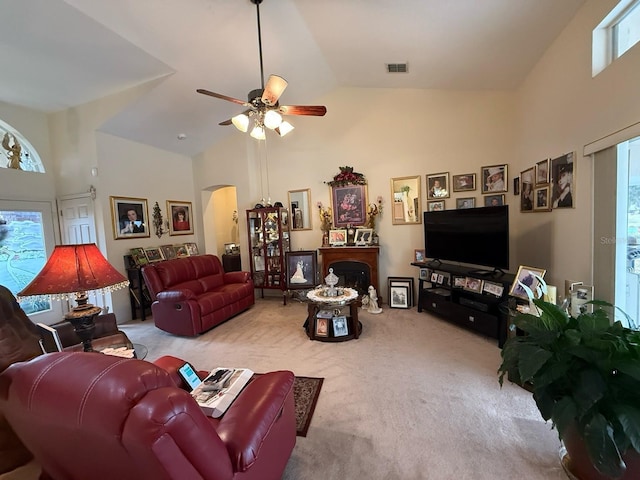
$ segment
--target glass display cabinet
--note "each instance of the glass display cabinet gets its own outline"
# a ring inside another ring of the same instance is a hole
[[[290,251],[290,236],[289,213],[286,208],[276,207],[270,207],[246,210],[249,241],[250,263],[250,268],[255,287],[260,289],[264,299],[264,289],[275,289],[282,290],[284,303],[286,304],[286,272],[285,253]]]

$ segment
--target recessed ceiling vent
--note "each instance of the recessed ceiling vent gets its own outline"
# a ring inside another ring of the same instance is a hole
[[[408,73],[408,64],[406,63],[388,63],[390,64],[386,64],[387,72],[390,73]]]

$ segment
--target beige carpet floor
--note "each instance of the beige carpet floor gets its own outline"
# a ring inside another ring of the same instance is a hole
[[[423,312],[384,307],[383,314],[373,315],[361,310],[363,332],[359,339],[340,343],[325,343],[308,340],[302,327],[307,306],[294,300],[284,307],[280,298],[258,299],[253,308],[197,338],[181,338],[159,331],[150,320],[129,322],[121,326],[131,339],[148,347],[148,361],[169,353],[184,358],[199,368],[208,369],[218,366],[248,367],[257,372],[288,368],[300,376],[325,377],[316,409],[306,438],[299,437],[283,478],[287,480],[349,480],[486,479],[567,480],[558,458],[559,441],[555,430],[541,419],[529,392],[507,382],[500,390],[496,373],[500,360],[500,351],[493,340],[455,326]],[[32,476],[13,476],[22,480],[37,478]]]

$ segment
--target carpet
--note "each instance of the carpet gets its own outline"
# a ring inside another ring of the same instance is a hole
[[[315,377],[300,377],[296,376],[294,383],[294,394],[296,421],[296,436],[306,437],[307,433],[317,402],[324,379]]]
[[[306,437],[317,402],[323,382],[324,378],[314,377],[307,377],[295,376],[294,383],[294,397],[296,424],[296,435],[302,437]],[[256,373],[254,378],[263,374],[261,373]]]

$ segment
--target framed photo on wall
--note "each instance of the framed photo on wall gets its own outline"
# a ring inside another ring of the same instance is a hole
[[[169,226],[169,231],[170,235],[185,235],[194,233],[193,227],[192,206],[192,202],[186,202],[170,200],[167,200],[167,210],[170,217]]]
[[[484,206],[501,206],[505,204],[505,194],[499,194],[497,195],[488,195],[484,197]]]
[[[560,208],[570,208],[574,207],[573,196],[575,186],[574,182],[575,178],[575,165],[573,153],[568,153],[552,160],[551,159],[552,191],[552,196],[551,205],[553,209]]]
[[[288,290],[297,289],[307,289],[312,288],[316,285],[317,269],[317,252],[314,250],[306,251],[293,251],[285,252],[286,264],[286,285]]]
[[[111,204],[112,224],[114,235],[114,239],[120,239],[150,237],[148,225],[148,209],[147,200],[142,198],[124,197],[120,197],[110,196]]]
[[[472,191],[476,190],[476,174],[474,173],[467,174],[453,175],[452,179],[453,185],[453,191],[456,192],[468,191]]]
[[[450,197],[449,184],[449,172],[441,173],[426,175],[427,194],[427,200],[436,200],[442,198],[446,198]]]
[[[534,211],[547,211],[551,210],[549,202],[550,202],[550,187],[548,186],[538,187],[534,189]]]
[[[549,183],[549,179],[550,175],[549,167],[550,159],[546,159],[536,163],[536,182],[535,182],[537,186],[541,185],[545,185]]]
[[[482,193],[502,192],[506,192],[508,187],[507,180],[507,164],[500,165],[486,166],[481,168],[482,188]]]
[[[534,195],[533,193],[535,177],[535,167],[528,168],[530,169],[522,171],[520,176],[521,180],[520,191],[521,189],[520,202],[520,212],[532,212],[534,203]]]
[[[346,227],[349,223],[353,226],[361,226],[365,224],[367,219],[366,210],[367,212],[367,192],[366,185],[348,185],[344,186],[331,186],[331,191],[333,222],[334,227],[339,228]]]
[[[466,197],[464,198],[460,198],[456,199],[456,209],[462,209],[475,208],[475,198],[473,197]]]
[[[445,209],[445,202],[446,201],[443,200],[439,201],[430,201],[427,203],[428,209],[428,211],[441,211]]]

